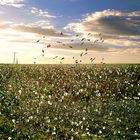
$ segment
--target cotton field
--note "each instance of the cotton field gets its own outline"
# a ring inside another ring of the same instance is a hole
[[[117,139],[121,140],[140,139],[140,65],[109,65],[105,64],[93,65],[84,65],[80,64],[66,65],[63,64],[59,65],[0,65],[0,139],[17,140],[23,139],[26,140],[45,140],[49,139],[72,140],[102,140]]]

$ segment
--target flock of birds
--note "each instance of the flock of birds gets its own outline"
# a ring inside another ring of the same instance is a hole
[[[75,35],[76,39],[78,39],[76,38],[80,39],[80,46],[82,46],[87,42],[92,42],[94,44],[96,44],[98,42],[103,43],[104,41],[103,37],[101,33],[98,34],[99,39],[96,39],[93,41],[92,40],[88,38],[89,39],[85,38],[80,38],[80,35],[76,34],[78,35]],[[85,45],[85,48],[83,52],[79,54],[80,56],[81,57],[82,57],[88,54],[88,49]],[[66,57],[61,57],[60,59],[58,55],[55,56],[51,59],[59,59],[60,61],[61,64],[62,62],[65,58]],[[77,59],[73,56],[72,58],[75,62],[77,64],[82,62],[82,59]],[[61,44],[61,45],[65,46],[68,44],[66,44],[61,41],[56,41],[57,44]],[[45,55],[45,51],[46,50],[42,49],[42,57],[46,56]],[[89,59],[91,63],[95,61],[93,60],[97,59],[92,57]],[[51,46],[53,45],[49,44],[44,48],[48,48],[53,47]],[[75,40],[75,39],[71,39],[70,41],[72,44]],[[71,50],[73,47],[72,45],[68,45],[68,46]],[[64,33],[62,32],[61,31],[60,36],[64,36]],[[34,60],[34,64],[36,64],[36,59],[37,59],[35,56]],[[101,61],[101,63],[105,63],[103,62],[104,60],[104,58],[102,58]],[[87,36],[90,37],[91,35],[91,33],[88,33]],[[35,42],[38,43],[41,41],[41,40],[40,39]],[[45,36],[42,37],[45,38]]]

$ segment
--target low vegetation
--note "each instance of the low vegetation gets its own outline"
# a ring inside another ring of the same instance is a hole
[[[71,140],[86,140],[90,139],[97,140],[131,140],[140,139],[140,65],[108,65],[103,65],[0,65],[0,139],[3,140],[7,139],[10,140],[53,140],[57,139],[64,140],[62,139]]]

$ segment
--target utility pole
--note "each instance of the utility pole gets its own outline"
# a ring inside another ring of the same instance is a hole
[[[13,52],[14,55],[13,60],[13,64],[17,63],[16,62],[16,52]]]
[[[16,64],[18,64],[18,58],[16,58]]]

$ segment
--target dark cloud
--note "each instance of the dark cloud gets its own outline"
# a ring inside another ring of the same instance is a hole
[[[131,17],[130,19],[123,17],[124,18],[120,17],[110,16],[112,17],[105,17],[101,18],[97,21],[97,25],[98,23],[100,27],[101,26],[103,32],[107,34],[111,34],[124,35],[140,35],[140,18],[134,19],[136,18]],[[101,31],[102,30],[98,31],[101,32]]]
[[[125,17],[121,18],[123,17],[114,16],[111,16],[107,17],[102,17],[95,21],[86,21],[82,23],[85,28],[85,30],[89,31],[90,33],[90,31],[97,32],[101,32],[105,34],[122,35],[140,35],[140,17],[134,18],[136,17]]]
[[[140,13],[138,12],[137,11],[128,13],[115,10],[103,10],[105,11],[96,12],[89,15],[78,23],[71,23],[66,26],[65,29],[69,29],[74,31],[82,33],[82,31],[85,32],[92,32],[97,33],[101,32],[105,34],[116,35],[125,35],[127,36],[140,35]]]
[[[17,26],[12,27],[14,30],[22,32],[27,32],[34,33],[42,35],[55,36],[60,36],[60,33],[54,29],[49,29],[45,28],[47,29],[39,27],[34,27],[22,25],[19,25]]]

